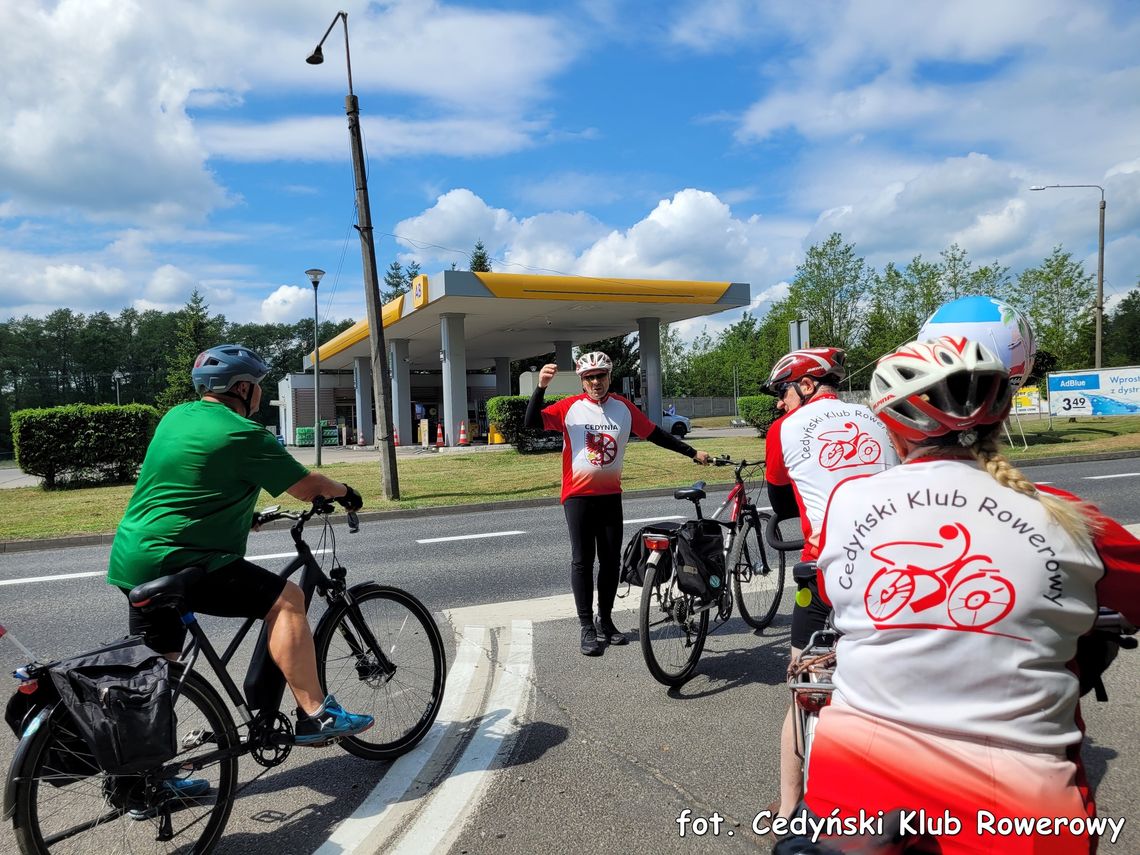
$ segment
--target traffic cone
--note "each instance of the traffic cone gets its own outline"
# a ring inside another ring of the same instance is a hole
[[[465,424],[465,420],[461,420],[458,444],[461,446],[466,446],[469,444]]]
[[[394,447],[399,447],[400,445],[398,430],[395,426],[393,429],[393,441]]]
[[[443,430],[442,423],[437,423],[437,430],[436,443],[435,443],[437,447],[443,447],[445,443],[444,442],[444,435]]]

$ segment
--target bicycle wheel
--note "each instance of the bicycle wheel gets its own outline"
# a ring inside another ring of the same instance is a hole
[[[360,735],[342,740],[340,745],[353,755],[372,760],[392,759],[409,751],[426,735],[438,713],[443,698],[446,671],[442,637],[429,611],[410,593],[391,587],[372,584],[352,592],[365,624],[387,658],[398,669],[391,677],[384,674],[366,645],[346,603],[341,601],[322,617],[315,636],[318,674],[323,691],[334,695],[346,710],[373,715],[376,724]]]
[[[29,742],[18,768],[14,765],[8,785],[16,787],[13,827],[20,850],[27,855],[126,855],[146,852],[203,855],[212,851],[221,837],[233,803],[237,779],[237,755],[228,756],[191,771],[181,771],[159,784],[158,795],[146,796],[148,775],[109,775],[98,770],[93,757],[62,704],[58,704],[34,733],[25,735]],[[238,736],[231,717],[214,688],[192,670],[183,682],[175,707],[179,754],[166,765],[192,763],[197,757],[238,746]],[[175,782],[188,779],[206,781],[210,790],[192,798],[187,791],[179,792]],[[169,839],[158,840],[167,806],[170,820]]]
[[[746,518],[732,543],[727,560],[729,569],[732,573],[734,594],[744,620],[754,629],[763,629],[771,623],[778,609],[783,591],[785,579],[785,555],[779,552],[775,566],[769,564],[762,540],[761,532]],[[765,518],[762,514],[760,518],[762,526]]]
[[[699,605],[694,598],[679,591],[673,583],[654,584],[658,567],[647,567],[642,592],[639,621],[641,647],[648,669],[654,678],[665,685],[678,687],[690,677],[701,655],[708,630],[709,614],[707,609],[694,614]]]

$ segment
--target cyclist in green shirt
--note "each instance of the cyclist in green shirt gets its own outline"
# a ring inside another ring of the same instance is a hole
[[[259,618],[266,622],[269,654],[283,674],[298,703],[297,744],[326,745],[330,739],[360,733],[373,725],[373,717],[346,713],[331,695],[326,698],[320,690],[313,639],[300,586],[244,559],[256,501],[262,488],[275,496],[285,492],[305,502],[323,495],[354,511],[362,506],[361,496],[352,488],[306,468],[290,455],[264,427],[248,417],[259,409],[262,393],[260,384],[270,369],[255,352],[241,345],[220,345],[198,355],[191,376],[200,400],[176,406],[161,419],[146,454],[136,487],[117,532],[110,556],[108,582],[127,593],[135,586],[198,564],[211,571],[188,592],[187,603],[193,611],[218,616]],[[146,614],[129,607],[130,633],[144,636],[148,645],[174,659],[182,648],[186,631],[175,609],[162,609]]]

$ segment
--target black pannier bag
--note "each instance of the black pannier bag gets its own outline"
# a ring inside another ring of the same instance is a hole
[[[647,568],[647,562],[651,553],[644,543],[643,534],[675,534],[680,527],[679,523],[665,521],[644,526],[631,537],[623,550],[620,581],[632,585],[643,586]],[[672,556],[670,551],[666,551],[658,561],[655,579],[657,584],[667,582],[672,574]]]
[[[710,601],[719,596],[725,583],[724,539],[722,526],[715,521],[702,519],[686,521],[678,531],[675,566],[678,587],[685,593],[695,596],[706,602]]]
[[[62,709],[57,718],[61,713],[67,721],[66,726],[54,726],[52,732],[52,737],[44,767],[46,773],[43,780],[57,788],[69,786],[77,781],[100,773],[86,742],[77,734],[76,728]],[[60,702],[60,697],[53,683],[46,674],[38,680],[36,689],[29,693],[18,691],[11,696],[6,706],[5,719],[15,735],[20,739],[41,711],[46,708],[50,709]]]
[[[100,769],[111,774],[124,774],[146,770],[167,762],[177,754],[176,729],[169,662],[163,655],[146,646],[140,637],[129,637],[100,649],[58,663],[50,669],[52,680],[79,733],[87,744]]]

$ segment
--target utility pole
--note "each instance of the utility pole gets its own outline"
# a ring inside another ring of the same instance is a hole
[[[338,20],[343,23],[348,77],[348,93],[345,100],[355,181],[358,224],[356,227],[360,235],[367,314],[369,325],[373,391],[377,412],[377,443],[380,449],[382,477],[385,498],[400,499],[394,440],[392,433],[390,374],[384,337],[379,286],[376,267],[375,248],[359,119],[358,98],[353,94],[347,20],[347,12],[339,11],[313,53],[305,60],[311,65],[323,64],[322,46]]]

